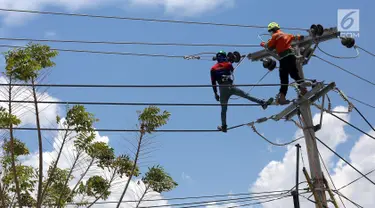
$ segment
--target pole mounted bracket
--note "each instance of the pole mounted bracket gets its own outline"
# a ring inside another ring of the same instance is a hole
[[[304,64],[307,64],[313,53],[316,48],[316,46],[313,48],[310,47],[314,44],[317,45],[320,43],[336,38],[340,36],[340,32],[337,29],[337,27],[328,28],[324,29],[321,25],[312,25],[309,31],[309,35],[307,36],[302,40],[295,40],[291,43],[292,48],[297,48],[301,49],[301,53],[305,59]],[[277,60],[280,60],[280,58],[275,51],[273,51],[266,49],[264,49],[259,51],[248,54],[246,57],[252,61],[263,61],[263,59],[272,57]]]
[[[271,118],[277,121],[282,119],[284,118],[287,120],[289,120],[298,113],[298,108],[302,103],[306,102],[313,103],[326,94],[331,90],[335,88],[336,84],[333,82],[324,87],[324,83],[318,83],[312,90],[308,92],[302,97],[295,102],[291,104],[285,109],[280,113]]]

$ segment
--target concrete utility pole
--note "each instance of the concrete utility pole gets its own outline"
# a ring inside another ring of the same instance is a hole
[[[314,126],[310,106],[314,102],[326,94],[335,87],[335,82],[325,86],[319,82],[313,89],[287,107],[284,111],[274,117],[274,120],[279,120],[283,118],[289,119],[298,114],[302,117],[303,123],[303,131],[305,138],[309,163],[311,178],[312,178],[314,190],[311,190],[317,195],[316,202],[317,202],[316,207],[323,208],[327,208],[327,202],[325,192],[324,178],[320,163],[315,134],[320,128],[320,125]],[[308,35],[301,41],[293,41],[292,46],[296,53],[297,61],[297,65],[302,79],[305,79],[303,71],[303,65],[307,64],[316,48],[319,43],[339,37],[340,35],[336,28],[323,29],[322,25],[312,25]],[[266,69],[270,66],[275,69],[275,59],[279,60],[278,56],[275,52],[268,50],[262,50],[248,55],[248,58],[254,61],[263,61],[263,65]],[[313,48],[311,46],[315,44]]]

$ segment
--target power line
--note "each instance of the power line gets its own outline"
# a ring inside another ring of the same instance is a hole
[[[354,105],[353,107],[356,111],[362,118],[370,127],[374,132],[375,130],[375,129],[368,120],[358,109],[358,107],[357,109]]]
[[[359,177],[351,182],[343,186],[336,191],[338,191],[347,187],[358,181],[364,177],[362,176],[360,177]],[[366,176],[374,172],[375,172],[375,169],[372,170],[365,174]]]
[[[51,50],[53,50],[65,52],[86,53],[96,54],[113,55],[132,56],[154,57],[173,58],[187,58],[187,56],[176,55],[158,54],[139,53],[125,52],[104,51],[85,50],[69,49],[51,48]],[[27,48],[24,46],[18,46],[12,45],[0,44],[0,47],[17,48]],[[209,60],[207,59],[199,59],[202,60]]]
[[[337,189],[335,184],[334,183],[334,182],[325,163],[322,156],[319,151],[318,149],[318,152],[320,159],[321,160],[326,171],[332,184],[335,190],[336,189]],[[344,207],[345,208],[346,208],[346,207],[343,201],[341,196],[339,195],[338,195],[341,202]]]
[[[221,106],[221,104],[198,103],[141,103],[119,102],[96,102],[76,101],[38,101],[38,104],[52,104],[65,105],[69,104],[74,105],[100,105],[121,106],[177,106],[204,107]],[[19,103],[29,103],[33,104],[34,102],[35,101],[19,100],[11,100],[13,101],[5,100],[0,100],[0,103],[4,102],[6,103],[10,102]],[[229,104],[228,102],[227,106],[235,106],[239,107],[252,106],[260,106],[260,104]]]
[[[365,175],[351,164],[347,161],[341,156],[326,144],[323,142],[317,137],[314,137],[322,144],[333,153],[342,160],[348,165],[352,168],[362,176],[365,178],[374,185],[375,185],[375,182],[373,181]]]
[[[249,28],[260,28],[264,29],[268,27],[266,26],[253,25],[231,24],[224,23],[202,22],[192,21],[172,20],[164,19],[144,18],[132,17],[116,16],[94,15],[90,14],[74,13],[56,12],[48,11],[26,10],[18,9],[12,9],[0,8],[0,11],[9,12],[27,13],[36,14],[50,15],[69,16],[83,17],[98,18],[110,19],[125,20],[137,21],[156,22],[170,23],[187,24],[205,25],[220,26],[236,27]],[[283,29],[289,30],[308,31],[308,29],[300,28],[286,27]]]
[[[332,113],[327,111],[327,113],[328,113],[340,120],[353,128],[362,133],[375,140],[375,137],[374,137],[370,135],[364,131],[360,129],[354,125],[348,122]]]
[[[358,48],[367,53],[370,55],[374,56],[375,58],[375,54],[357,45],[354,47]]]
[[[98,44],[119,45],[138,45],[159,46],[174,46],[195,47],[243,47],[247,48],[254,47],[262,47],[258,45],[260,44],[230,44],[208,43],[186,43],[164,42],[137,42],[131,41],[133,42],[115,41],[98,41],[76,40],[72,40],[50,39],[45,39],[23,38],[0,37],[0,40],[21,41],[42,42],[67,43],[73,43],[94,44]]]
[[[256,192],[238,193],[234,194],[227,194],[207,195],[197,196],[177,197],[173,198],[153,199],[145,199],[141,201],[145,202],[162,201],[169,201],[182,200],[195,199],[214,198],[228,197],[239,196],[258,195],[267,194],[286,193],[291,190],[280,190],[276,191],[258,192]],[[118,203],[118,201],[98,201],[100,202],[96,202],[96,204],[103,204]],[[126,203],[132,203],[140,201],[138,200],[124,200],[121,202]],[[76,203],[69,203],[69,205],[78,204]],[[306,190],[304,189],[299,189],[302,190]]]
[[[190,133],[209,132],[221,132],[221,131],[214,129],[164,129],[160,130],[155,130],[151,132],[159,132],[178,133],[184,132],[186,133]],[[129,129],[107,129],[104,128],[100,129],[94,129],[95,131],[102,132],[138,132],[141,130]],[[75,131],[75,129],[59,128],[40,128],[41,131]],[[33,131],[38,130],[37,128],[29,127],[16,127],[18,128],[13,128],[13,130],[26,131]],[[0,129],[7,129],[9,128],[0,127]],[[228,130],[231,129],[235,129],[233,128],[228,128]]]
[[[34,84],[36,85],[28,84],[11,84],[11,86],[28,87],[33,87],[31,86],[40,87],[51,87],[72,88],[203,88],[215,86],[222,87],[234,86],[241,87],[268,87],[286,85],[292,85],[290,84],[244,84],[222,85],[170,85],[123,85],[117,84],[119,85],[111,84]],[[9,84],[6,84],[0,83],[0,86],[9,86]]]
[[[336,67],[336,68],[340,69],[345,72],[352,75],[353,76],[354,76],[370,84],[375,86],[375,83],[364,78],[360,76],[355,74],[356,73],[353,73],[348,70],[333,63],[327,60],[315,55],[312,55],[315,57],[331,65]]]
[[[346,96],[349,98],[355,101],[357,101],[357,102],[367,106],[371,108],[374,108],[375,110],[375,106],[369,104],[363,101],[362,101],[350,96]]]

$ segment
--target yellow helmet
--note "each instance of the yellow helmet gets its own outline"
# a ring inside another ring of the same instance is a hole
[[[280,28],[279,24],[275,22],[271,22],[268,26],[268,31],[275,30],[279,30]]]

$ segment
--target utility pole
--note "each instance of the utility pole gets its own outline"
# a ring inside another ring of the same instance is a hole
[[[287,107],[284,111],[272,118],[277,121],[283,118],[287,120],[298,114],[302,117],[303,123],[303,131],[305,138],[309,163],[310,171],[313,183],[314,190],[311,190],[315,193],[316,199],[316,208],[327,208],[327,203],[324,186],[324,179],[319,158],[315,133],[320,129],[320,125],[314,126],[311,112],[310,105],[326,94],[336,86],[334,82],[325,86],[321,83],[317,83],[310,91]],[[297,65],[301,78],[305,79],[303,71],[303,65],[306,65],[309,61],[319,43],[339,37],[340,35],[336,28],[323,29],[322,25],[312,25],[309,31],[306,31],[310,34],[302,40],[292,42],[292,47],[296,53],[297,61]],[[275,52],[265,49],[248,55],[247,57],[253,61],[262,61],[264,68],[267,68],[272,71],[276,66],[276,59],[279,60],[279,56]],[[345,39],[345,45],[342,40],[343,45],[347,46],[351,44],[354,45],[354,39],[352,40]],[[311,46],[315,44],[313,48]]]
[[[293,195],[294,208],[300,208],[299,197],[299,158],[300,150],[301,146],[298,144],[294,145],[296,146],[296,181],[295,190],[291,192],[292,197]]]

